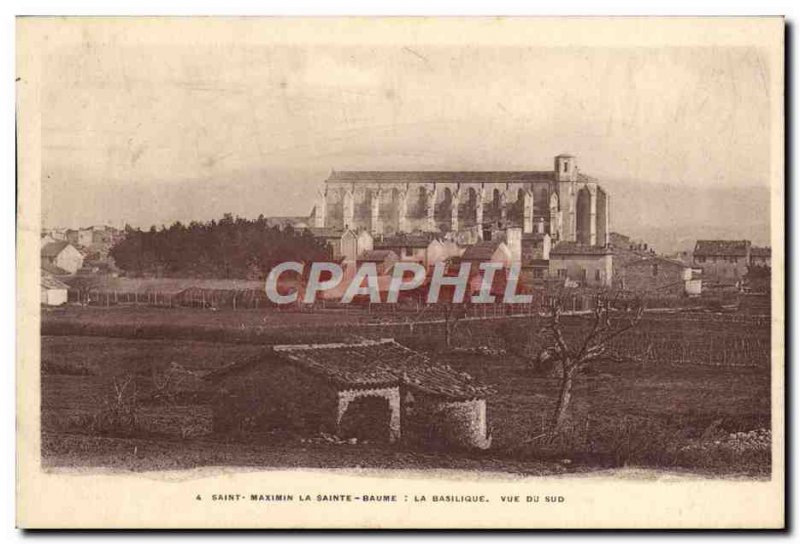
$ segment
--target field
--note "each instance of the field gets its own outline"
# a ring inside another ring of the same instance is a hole
[[[538,439],[555,403],[558,379],[531,370],[529,355],[542,347],[541,318],[493,319],[458,323],[453,350],[443,346],[441,325],[435,323],[417,327],[378,325],[368,312],[333,310],[311,313],[135,308],[71,308],[43,314],[42,363],[42,416],[43,462],[48,466],[111,466],[134,470],[196,467],[205,465],[421,468],[478,468],[517,473],[538,474],[593,470],[603,467],[638,465],[722,475],[744,474],[758,477],[769,475],[770,384],[769,329],[764,319],[722,314],[690,314],[648,315],[637,328],[617,341],[618,348],[630,356],[629,363],[605,364],[579,378],[569,428],[557,442],[544,444]],[[199,378],[205,371],[258,354],[265,344],[392,336],[494,387],[498,393],[488,399],[489,422],[494,440],[490,451],[441,454],[368,444],[339,444],[320,439],[288,435],[217,437],[210,432],[209,392]],[[97,414],[125,381],[137,393],[136,432],[120,433],[97,424]],[[589,325],[588,317],[568,317],[564,330],[569,341],[581,336]],[[179,376],[165,396],[163,385],[169,376]]]

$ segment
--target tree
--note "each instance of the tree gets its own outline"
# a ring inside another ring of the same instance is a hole
[[[458,323],[467,316],[468,302],[457,303],[451,302],[438,303],[442,309],[444,324],[444,334],[445,344],[448,349],[452,347],[452,340]]]
[[[590,366],[604,360],[619,362],[626,360],[611,349],[609,345],[612,340],[635,327],[641,319],[644,307],[639,300],[629,301],[622,301],[598,295],[595,300],[591,330],[581,339],[574,342],[568,342],[563,334],[561,318],[562,304],[559,297],[554,297],[549,304],[549,317],[545,326],[545,331],[549,336],[550,346],[538,355],[539,363],[552,362],[556,364],[560,382],[559,397],[551,418],[548,434],[551,440],[557,436],[566,421],[575,379]]]
[[[193,221],[187,226],[177,221],[168,227],[157,229],[153,227],[145,231],[126,227],[126,235],[110,251],[117,265],[129,275],[163,275],[175,277],[198,277],[262,279],[276,263],[285,261],[320,260],[328,254],[328,248],[306,230],[269,228],[263,216],[256,220],[249,220],[226,214],[220,220],[203,223]]]

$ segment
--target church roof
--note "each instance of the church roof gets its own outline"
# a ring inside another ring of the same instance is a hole
[[[333,171],[325,183],[430,183],[434,182],[447,183],[497,183],[554,181],[555,177],[553,170],[546,171]],[[589,176],[578,173],[579,181],[595,181]]]

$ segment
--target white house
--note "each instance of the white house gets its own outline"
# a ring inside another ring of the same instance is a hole
[[[41,256],[42,264],[52,265],[61,269],[70,274],[76,273],[83,265],[84,257],[76,248],[66,241],[58,241],[44,245],[41,249]]]
[[[62,282],[49,275],[43,274],[41,280],[41,304],[49,306],[56,306],[67,303],[68,298],[68,286]]]
[[[365,252],[373,250],[373,239],[371,234],[365,230],[358,231],[346,230],[342,235],[340,240],[341,256],[344,262],[356,262],[361,254]]]

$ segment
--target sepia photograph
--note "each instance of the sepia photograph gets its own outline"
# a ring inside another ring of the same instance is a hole
[[[24,527],[393,528],[778,528],[784,525],[784,266],[783,18],[726,19],[592,18],[24,18],[17,18],[18,212],[18,523]]]

